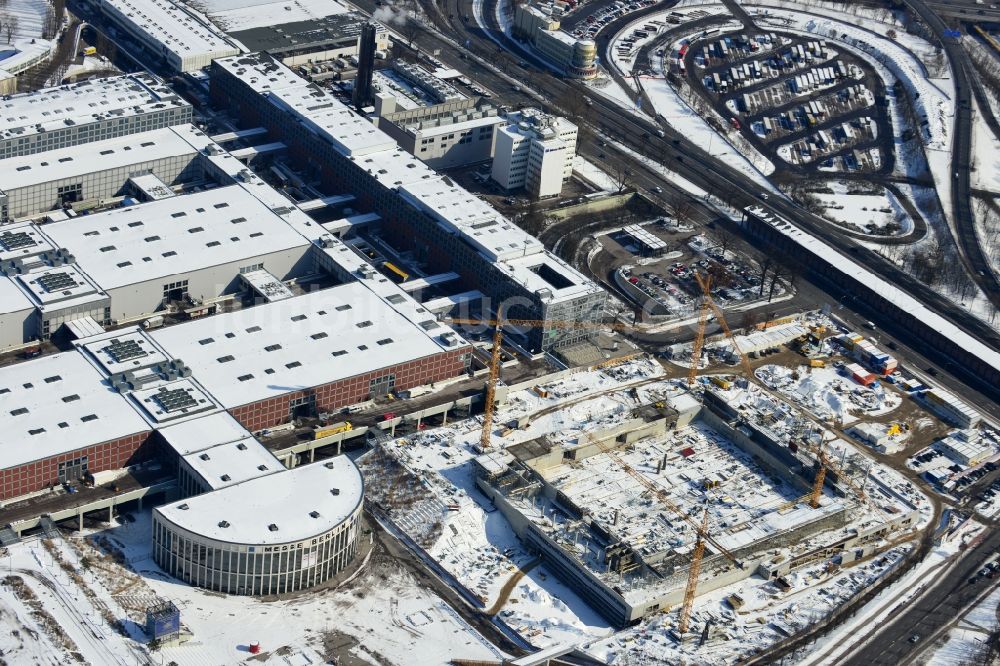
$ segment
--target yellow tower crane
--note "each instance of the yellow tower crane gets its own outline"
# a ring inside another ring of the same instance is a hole
[[[706,538],[708,534],[708,524],[709,512],[707,506],[704,511],[702,522],[697,534],[697,539],[690,564],[684,599],[679,621],[679,632],[681,636],[687,633],[689,626],[690,616],[696,594],[702,559],[705,551]]]
[[[735,352],[740,358],[744,374],[748,378],[752,376],[752,370],[747,357],[740,348],[721,310],[713,300],[711,294],[711,275],[703,276],[695,270],[694,276],[703,294],[703,299],[700,307],[698,325],[692,351],[692,359],[687,381],[689,386],[693,386],[696,381],[701,352],[703,348],[709,310],[714,313],[726,336],[732,344]]]
[[[741,568],[745,566],[735,555],[712,537],[708,529],[708,507],[699,523],[669,499],[666,492],[630,465],[613,449],[599,442],[598,447],[612,458],[619,467],[638,482],[665,507],[691,525],[696,532],[696,542],[691,561],[681,617],[681,634],[687,631],[694,600],[696,596],[701,564],[707,544],[711,544],[713,548]],[[491,320],[482,320],[445,317],[446,322],[462,325],[491,325],[495,327],[486,390],[486,400],[480,444],[482,450],[488,450],[491,445],[492,426],[495,409],[495,390],[499,375],[503,325],[577,329],[584,328],[610,328],[614,330],[629,330],[635,327],[615,322],[606,323],[554,320],[511,319],[501,317]],[[721,311],[711,300],[708,279],[704,279],[696,273],[696,277],[706,296],[703,306],[703,323],[696,341],[699,346],[704,337],[704,322],[709,308],[714,310],[727,335],[740,355],[747,375],[751,373],[749,362],[736,343]]]
[[[444,317],[442,320],[450,324],[465,325],[485,325],[495,327],[491,350],[483,419],[483,425],[480,442],[481,450],[490,449],[492,428],[495,410],[495,394],[500,372],[501,352],[504,326],[521,327],[541,327],[561,329],[591,329],[634,330],[635,327],[618,322],[601,322],[557,320],[513,319],[507,318],[500,316],[495,319],[479,319]]]
[[[809,502],[810,506],[815,509],[819,507],[819,500],[821,496],[827,470],[828,461],[822,449],[822,443],[817,450],[817,460],[819,464],[819,468],[816,473]]]
[[[708,507],[706,506],[701,522],[697,521],[670,500],[666,492],[629,464],[613,449],[601,442],[597,442],[598,447],[612,458],[619,467],[642,485],[665,507],[691,525],[696,533],[696,543],[692,555],[679,624],[680,633],[683,634],[687,631],[694,600],[697,595],[697,586],[706,544],[711,544],[713,548],[742,569],[745,565],[734,554],[711,536],[708,527]]]

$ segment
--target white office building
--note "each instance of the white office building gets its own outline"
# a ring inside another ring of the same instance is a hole
[[[546,115],[532,108],[507,114],[505,125],[498,127],[495,142],[492,178],[506,190],[526,189],[532,196],[539,198],[557,196],[561,193],[563,182],[571,178],[577,138],[577,126],[564,118]]]
[[[149,74],[137,73],[123,76],[91,80],[10,96],[0,100],[0,160],[153,130],[191,122],[192,107],[161,81]]]

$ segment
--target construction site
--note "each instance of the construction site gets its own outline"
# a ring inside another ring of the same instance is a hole
[[[724,644],[733,655],[762,648],[814,621],[897,566],[932,518],[932,503],[904,477],[868,457],[842,430],[844,423],[891,412],[904,400],[891,379],[880,411],[846,399],[823,414],[809,408],[799,393],[779,390],[769,380],[778,367],[799,379],[815,373],[815,383],[848,381],[870,392],[866,377],[841,379],[849,348],[835,325],[821,312],[734,337],[709,298],[704,300],[696,342],[671,362],[640,355],[558,372],[538,380],[505,385],[496,362],[491,369],[485,414],[379,443],[358,461],[378,518],[475,604],[495,615],[535,647],[590,639],[594,653],[609,658],[627,643],[644,641],[677,657]],[[867,363],[896,368],[866,343]],[[706,320],[714,313],[723,332],[706,336]],[[493,342],[496,350],[503,338],[500,326]]]

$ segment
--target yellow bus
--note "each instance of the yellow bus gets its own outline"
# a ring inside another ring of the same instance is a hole
[[[85,56],[89,56],[96,55],[97,51],[96,47],[92,46],[87,46],[81,50],[81,55]]]
[[[391,274],[388,276],[398,283],[402,283],[409,279],[410,275],[390,262],[385,262],[382,267]]]

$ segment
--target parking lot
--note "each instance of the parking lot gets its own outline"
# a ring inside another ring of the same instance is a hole
[[[677,45],[671,57],[687,64],[682,69],[692,72],[692,84],[730,124],[767,157],[796,171],[834,171],[879,170],[886,166],[891,149],[885,107],[875,102],[885,92],[882,82],[866,63],[846,51],[833,49],[825,40],[773,32],[753,35],[707,31],[699,39]]]
[[[615,20],[631,12],[656,4],[654,0],[642,0],[635,2],[627,2],[619,0],[612,4],[602,7],[591,13],[587,13],[587,4],[581,4],[574,10],[569,19],[563,21],[564,28],[574,36],[578,38],[593,38],[605,26]],[[583,16],[582,21],[578,17]]]
[[[762,276],[760,269],[749,258],[741,256],[708,235],[676,232],[674,223],[665,217],[640,226],[643,230],[666,243],[666,247],[661,256],[651,256],[633,236],[620,230],[601,237],[603,248],[615,256],[617,281],[629,297],[653,316],[684,317],[694,314],[702,293],[694,272],[710,279],[712,297],[721,308],[730,309],[784,295],[787,287],[779,278],[772,288],[773,274]]]

